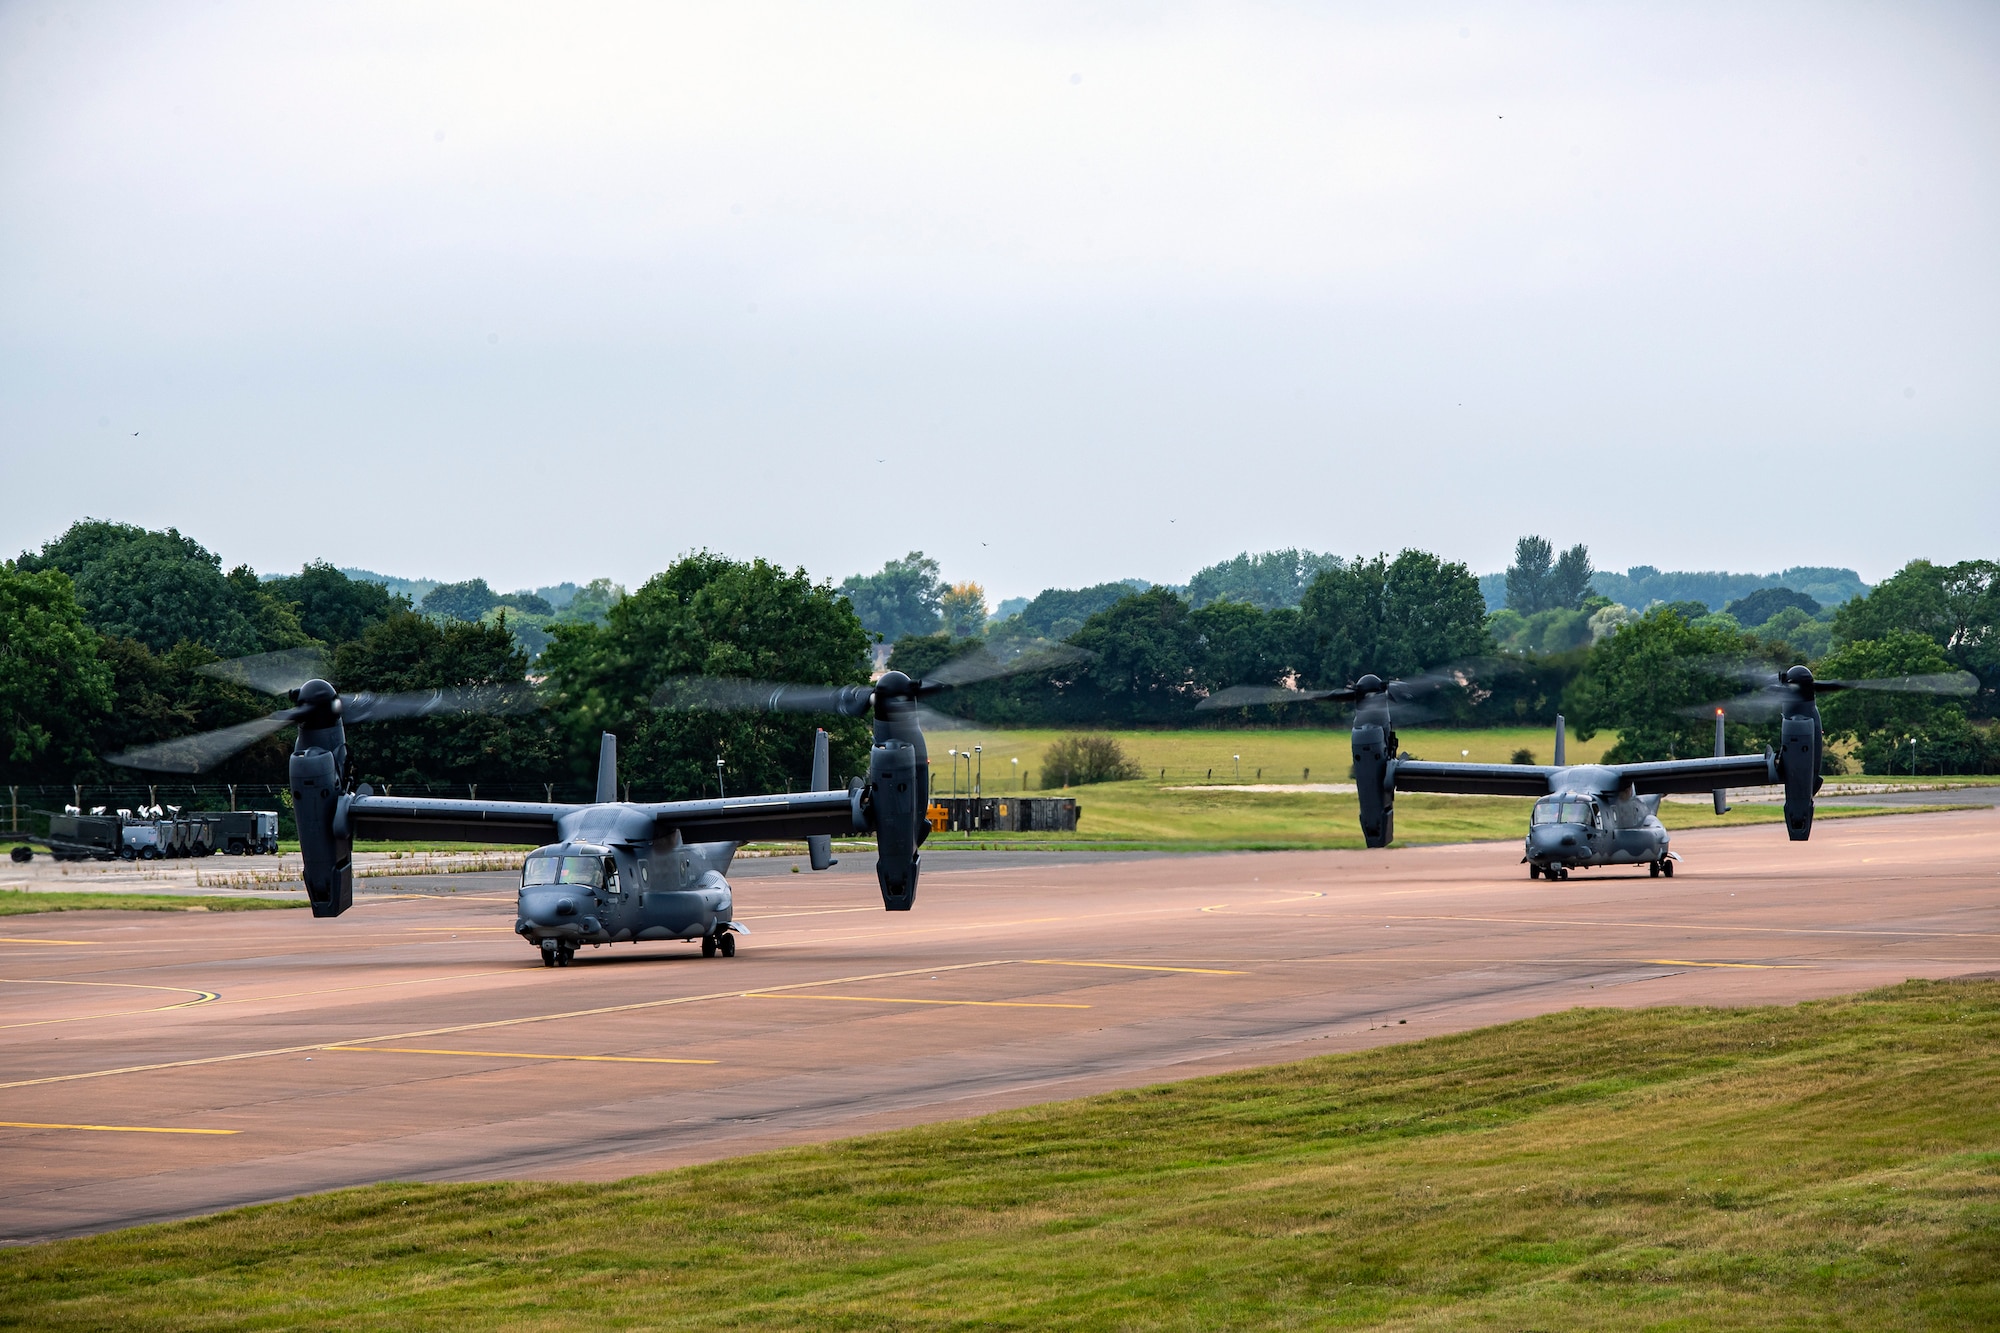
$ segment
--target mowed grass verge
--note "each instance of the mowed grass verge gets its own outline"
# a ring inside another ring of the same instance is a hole
[[[0,916],[86,910],[207,911],[224,912],[307,907],[305,899],[284,900],[272,898],[181,895],[15,890],[0,890]]]
[[[1155,849],[1180,851],[1362,848],[1357,797],[1350,794],[1266,791],[1249,784],[1224,790],[1195,790],[1149,781],[1096,784],[1062,791],[1079,802],[1081,815],[1076,833],[935,834],[926,842],[926,851],[1025,844],[1050,847]],[[1395,826],[1396,845],[1522,839],[1526,834],[1533,802],[1531,798],[1397,794]],[[1706,804],[1662,803],[1659,817],[1670,830],[1782,822],[1781,805],[1740,805],[1720,817]],[[1916,813],[1919,807],[1818,807],[1817,820],[1894,813]]]
[[[1351,733],[1345,725],[1316,728],[1237,730],[1116,730],[1091,732],[1113,737],[1149,778],[1176,783],[1216,781],[1347,782],[1352,761]],[[1027,771],[1025,795],[1045,794],[1032,786],[1041,780],[1042,757],[1051,741],[1070,732],[1056,729],[977,729],[927,731],[926,742],[933,768],[934,790],[949,792],[953,749],[963,756],[981,746],[976,765],[985,795],[1002,795],[1016,790],[1017,769]],[[1529,749],[1537,763],[1552,763],[1553,728],[1426,729],[1400,728],[1401,752],[1432,760],[1507,763],[1518,749]],[[1616,732],[1605,731],[1584,742],[1570,736],[1566,756],[1571,763],[1597,762],[1618,740]],[[958,760],[960,789],[970,786],[963,757]]]
[[[47,1329],[462,1328],[1278,1328],[1987,1329],[2000,1321],[2000,983],[1924,981],[1832,1001],[1759,1009],[1581,1010],[1454,1036],[781,1152],[607,1184],[388,1185],[186,1222],[0,1253],[0,1324]]]

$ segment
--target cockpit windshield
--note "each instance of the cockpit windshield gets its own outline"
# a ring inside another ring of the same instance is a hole
[[[1594,810],[1588,801],[1569,798],[1551,797],[1539,801],[1534,808],[1531,822],[1536,825],[1557,823],[1594,824]]]
[[[557,884],[597,887],[603,884],[603,859],[596,856],[581,856],[538,855],[529,857],[524,866],[522,884],[524,888]]]

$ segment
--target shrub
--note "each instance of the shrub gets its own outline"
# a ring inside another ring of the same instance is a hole
[[[1532,750],[1525,748],[1519,748],[1512,753],[1511,760],[1513,764],[1531,766],[1535,764],[1535,758]]]
[[[1049,788],[1086,785],[1094,783],[1137,779],[1141,774],[1138,763],[1127,755],[1120,744],[1109,735],[1061,735],[1049,745],[1043,756],[1042,787]]]

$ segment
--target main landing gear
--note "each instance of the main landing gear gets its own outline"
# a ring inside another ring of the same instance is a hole
[[[575,955],[575,946],[565,942],[545,941],[541,944],[542,962],[545,967],[567,967]]]

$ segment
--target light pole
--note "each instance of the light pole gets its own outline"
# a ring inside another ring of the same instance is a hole
[[[1917,772],[1917,754],[1918,738],[1914,736],[1908,737],[1912,753],[1912,776],[1915,777]]]
[[[952,781],[953,785],[952,790],[953,799],[957,799],[958,791],[957,765],[959,752],[953,748],[948,750],[948,754],[951,758],[953,766]]]
[[[1018,757],[1013,757],[1011,761],[1017,785],[1017,793],[1021,790],[1020,783],[1020,778],[1019,761]]]
[[[973,794],[976,799],[983,794],[983,745],[974,745],[974,755],[978,762],[978,771],[973,780]]]
[[[720,799],[726,799],[726,790],[724,784],[724,772],[725,764],[723,758],[718,756],[716,760],[716,767],[718,778],[718,790]]]
[[[1234,771],[1236,780],[1240,780],[1240,753],[1232,756],[1235,767]]]

